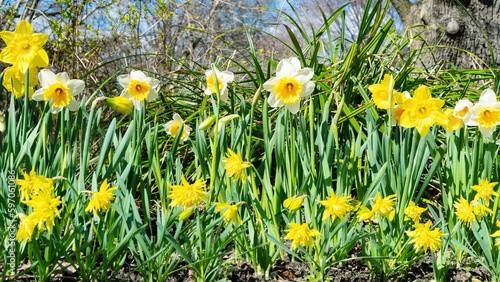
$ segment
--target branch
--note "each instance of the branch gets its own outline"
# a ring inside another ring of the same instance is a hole
[[[410,12],[412,4],[409,0],[391,0],[391,2],[397,11],[399,15],[403,22],[405,22],[404,18],[408,16]]]

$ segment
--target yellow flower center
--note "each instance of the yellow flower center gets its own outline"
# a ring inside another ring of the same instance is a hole
[[[300,100],[300,96],[303,92],[303,88],[302,83],[294,78],[283,77],[279,81],[274,87],[273,89],[277,98],[282,102],[286,104],[293,104]]]
[[[216,93],[216,91],[214,82],[212,74],[207,78],[207,86],[209,90],[213,93]],[[222,91],[223,87],[223,84],[221,80],[217,78],[218,86],[219,91]]]
[[[479,114],[478,113],[477,121],[479,125],[480,126],[486,128],[492,128],[496,126],[500,121],[500,110],[489,106],[482,108]]]
[[[463,106],[465,107],[461,110],[456,112],[456,114],[463,118],[469,111],[469,108],[467,106]]]
[[[420,119],[424,119],[428,117],[429,117],[430,113],[431,113],[428,108],[424,106],[420,106],[416,112],[417,118]]]
[[[44,99],[47,103],[51,98],[52,100],[52,106],[59,108],[61,108],[68,105],[72,99],[72,95],[68,88],[62,83],[60,82],[56,82],[52,84],[51,84],[45,89],[44,94]]]
[[[29,54],[32,50],[32,45],[30,44],[31,38],[24,35],[18,35],[20,36],[16,36],[19,41],[18,40],[17,48],[17,52],[21,54]]]
[[[151,88],[149,84],[143,81],[133,80],[131,80],[128,86],[128,91],[131,98],[138,101],[142,101],[148,98],[150,91]]]

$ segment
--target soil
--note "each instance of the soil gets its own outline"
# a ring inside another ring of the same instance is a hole
[[[370,275],[369,268],[363,260],[352,260],[337,264],[330,268],[326,274],[325,281],[336,281],[340,282],[355,281],[414,281],[419,282],[430,281],[434,279],[431,259],[429,255],[416,263],[404,273],[394,273],[385,279],[381,277],[374,277]],[[268,279],[256,275],[252,266],[249,262],[244,262],[238,261],[228,266],[222,276],[229,281],[240,281],[259,282],[312,281],[308,279],[310,272],[308,268],[305,264],[295,261],[290,261],[287,255],[284,260],[278,259],[273,266]],[[472,279],[477,279],[481,281],[489,281],[491,278],[486,269],[482,266],[478,267],[458,268],[452,266],[448,272],[447,281],[472,281]],[[64,270],[51,279],[51,281],[59,282],[74,281],[80,281],[74,268],[62,265],[59,269]],[[129,273],[133,268],[124,268],[110,281],[144,281],[139,271]],[[187,269],[183,269],[170,276],[167,282],[189,282],[196,281],[192,272]],[[34,277],[31,275],[24,275],[15,279],[7,280],[8,281],[22,282],[33,281]],[[0,264],[0,269],[4,267]]]

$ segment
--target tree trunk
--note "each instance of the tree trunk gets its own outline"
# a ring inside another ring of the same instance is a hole
[[[429,67],[439,64],[453,63],[456,68],[475,69],[482,69],[488,67],[494,67],[490,51],[485,39],[476,25],[459,4],[452,0],[420,0],[414,4],[407,0],[391,0],[399,14],[405,28],[409,28],[409,36],[413,37],[411,45],[415,48],[425,47],[419,56],[424,66]],[[491,46],[496,60],[500,60],[500,1],[490,0],[459,0],[474,18],[485,34]],[[438,45],[447,47],[432,47]]]

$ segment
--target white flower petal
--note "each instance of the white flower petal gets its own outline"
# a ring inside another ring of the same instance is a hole
[[[78,110],[80,106],[76,101],[75,99],[72,99],[67,107],[70,111],[76,111]]]
[[[298,80],[303,84],[305,84],[311,80],[314,74],[314,72],[313,70],[309,68],[304,68],[306,69],[301,69],[295,72],[293,77],[297,80]]]
[[[300,108],[300,100],[298,100],[298,101],[292,104],[285,104],[286,108],[293,114],[296,114]]]
[[[301,69],[301,64],[299,59],[297,58],[299,57],[292,57],[287,60],[295,67],[296,71],[297,70]]]
[[[212,94],[210,90],[207,88],[204,90],[204,94],[207,95],[211,95]]]
[[[281,60],[278,64],[276,72],[276,76],[281,78],[284,77],[291,77],[293,73],[297,71],[299,69],[296,69],[294,65],[289,60],[283,59],[285,60]]]
[[[268,91],[271,92],[275,91],[273,89],[276,84],[279,83],[280,78],[276,77],[272,77],[263,84],[263,88]]]
[[[75,96],[79,94],[84,90],[85,86],[85,84],[83,80],[73,79],[67,83],[67,86],[72,95]]]
[[[135,108],[135,109],[140,110],[144,105],[144,101],[141,101],[133,99],[131,100]]]
[[[228,104],[229,100],[228,90],[226,86],[224,86],[220,93],[220,99]]]
[[[224,83],[232,83],[234,80],[234,74],[232,72],[224,71],[220,74],[223,76],[219,79]]]
[[[206,77],[208,78],[212,73],[212,69],[208,69],[210,70],[206,70],[205,73]]]
[[[62,109],[63,108],[59,108],[57,107],[51,106],[49,110],[52,114],[56,114],[60,112]]]
[[[315,87],[315,83],[310,81],[304,85],[303,86],[303,91],[300,96],[302,97],[306,97],[310,95],[314,91]]]
[[[153,78],[149,78],[150,82],[148,82],[151,88],[155,88],[159,85],[160,81],[160,80]]]
[[[170,129],[172,125],[176,123],[175,121],[171,121],[167,122],[164,126],[165,130],[168,134],[171,134]]]
[[[147,77],[142,71],[138,70],[132,70],[130,76],[132,80],[146,81]]]
[[[128,92],[128,89],[124,89],[124,91],[123,89],[120,95],[121,96],[130,100],[133,101],[133,100],[130,96]]]
[[[466,124],[468,126],[476,126],[478,125],[477,120],[477,116],[473,115],[471,111],[470,111],[464,116],[463,120],[464,124]]]
[[[496,126],[491,128],[479,127],[479,129],[484,136],[486,137],[490,137],[492,135],[496,128]]]
[[[152,87],[152,90],[151,88],[147,99],[145,100],[149,102],[150,101],[154,100],[158,98],[158,92],[154,89]]]
[[[130,75],[119,75],[117,79],[118,82],[123,88],[128,89],[128,85],[130,84],[131,79]]]
[[[176,123],[177,122],[183,123],[183,120],[179,114],[175,113],[174,112],[173,119]]]
[[[40,71],[38,76],[39,78],[40,83],[43,89],[54,83],[56,75],[51,71],[47,69],[44,69]]]
[[[69,80],[69,75],[65,72],[60,73],[56,74],[55,79],[56,81],[60,82],[65,85],[67,85],[70,79]]]
[[[497,102],[495,93],[494,91],[490,89],[485,89],[480,96],[478,104],[487,105],[493,104],[493,103]]]
[[[273,93],[271,93],[268,98],[268,104],[272,107],[280,107],[284,105],[279,99],[277,99],[276,95]]]
[[[41,88],[43,89],[39,89],[34,92],[33,97],[32,95],[33,100],[40,101],[44,101],[44,93],[45,89]]]

